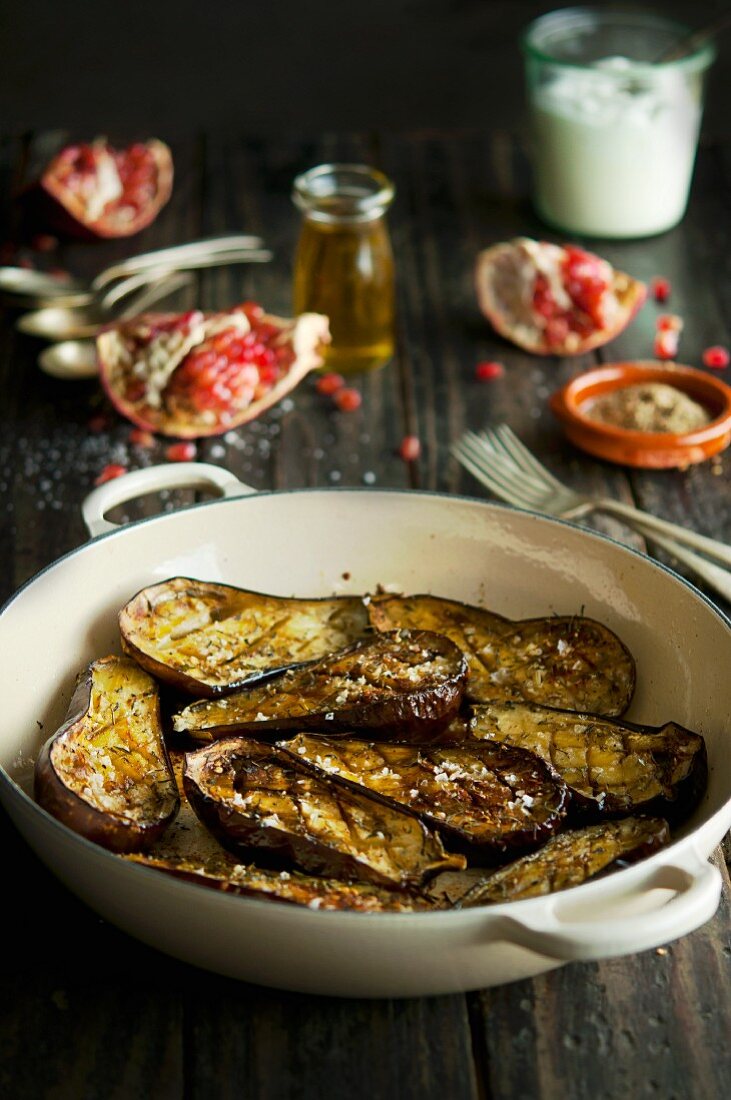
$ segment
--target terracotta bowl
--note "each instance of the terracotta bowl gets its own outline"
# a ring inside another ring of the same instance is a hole
[[[718,379],[692,367],[649,361],[615,363],[591,370],[572,380],[551,396],[549,404],[553,413],[561,422],[570,441],[590,454],[618,464],[648,468],[685,467],[705,460],[725,449],[731,441],[731,387]],[[646,382],[664,383],[682,391],[706,408],[713,420],[703,427],[683,434],[629,430],[598,422],[586,414],[587,405],[596,398],[631,385]]]

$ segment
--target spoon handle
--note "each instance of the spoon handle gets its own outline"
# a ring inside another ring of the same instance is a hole
[[[215,256],[235,250],[258,250],[264,245],[260,237],[238,234],[192,242],[138,255],[104,270],[96,276],[92,283],[92,291],[97,292],[107,286],[109,282],[124,275],[131,274],[152,268],[188,266],[188,261],[201,256]]]
[[[102,289],[114,280],[134,273],[140,281],[137,285],[148,282],[159,275],[162,270],[189,270],[220,266],[236,263],[266,263],[272,259],[272,251],[265,249],[238,248],[214,253],[203,253],[186,257],[177,257],[174,262],[171,260],[164,263],[150,264],[133,273],[124,263],[111,268],[104,273],[106,277]],[[118,292],[120,287],[116,287],[108,291],[104,299],[107,304],[114,304],[125,292],[121,296]]]
[[[731,9],[728,9],[713,21],[683,37],[668,47],[654,59],[654,63],[668,63],[692,54],[731,25]]]
[[[116,320],[127,320],[136,316],[152,305],[193,282],[193,276],[188,272],[166,272],[159,275],[155,282],[149,282],[141,292],[133,297],[125,307],[118,312]]]

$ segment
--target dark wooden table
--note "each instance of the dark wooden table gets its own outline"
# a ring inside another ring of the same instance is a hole
[[[146,948],[106,924],[62,888],[4,823],[5,946],[0,987],[0,1096],[69,1098],[186,1097],[319,1098],[593,1100],[715,1100],[728,1093],[731,1070],[730,914],[728,884],[719,912],[705,927],[666,948],[632,957],[566,967],[543,977],[481,992],[422,1000],[364,1002],[316,998],[251,987],[195,970]],[[201,274],[197,290],[178,299],[181,306],[216,307],[255,297],[276,313],[290,310],[291,257],[299,220],[288,198],[295,173],[327,159],[358,160],[378,164],[397,182],[398,194],[391,221],[399,277],[399,348],[397,362],[378,374],[355,381],[364,401],[356,413],[340,413],[306,381],[286,405],[229,437],[200,444],[197,457],[226,466],[257,488],[372,484],[484,495],[448,455],[448,445],[464,430],[506,420],[558,475],[587,490],[606,493],[721,539],[731,539],[730,458],[682,472],[636,472],[591,460],[568,446],[546,408],[551,390],[595,360],[650,355],[656,305],[650,302],[623,338],[586,360],[557,361],[529,358],[495,338],[476,311],[471,265],[479,248],[517,234],[546,235],[526,205],[523,157],[509,134],[423,134],[261,141],[207,137],[174,148],[177,176],[174,198],[155,226],[130,243],[69,247],[51,258],[83,275],[127,253],[231,229],[259,232],[277,252],[272,265]],[[129,426],[113,416],[96,432],[89,427],[105,409],[96,384],[55,382],[35,369],[36,344],[14,333],[9,312],[0,337],[2,384],[0,458],[2,595],[7,596],[38,569],[85,540],[79,506],[103,466],[116,461],[132,468],[164,460],[165,442],[146,452],[129,445]],[[690,210],[681,228],[652,241],[601,246],[606,257],[640,278],[666,274],[674,284],[671,308],[685,317],[680,360],[698,365],[705,345],[730,342],[729,148],[708,147],[701,152]],[[0,146],[6,237],[18,228],[9,194],[40,139],[8,139]],[[475,365],[486,358],[505,362],[506,376],[489,384],[475,380]],[[420,461],[405,465],[396,452],[405,434],[418,434],[423,448]],[[618,523],[596,519],[596,527],[638,545],[640,541]],[[180,493],[163,504],[169,509],[189,499]]]

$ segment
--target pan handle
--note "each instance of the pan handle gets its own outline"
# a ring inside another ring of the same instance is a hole
[[[503,931],[507,940],[551,958],[563,961],[584,961],[636,953],[677,939],[693,931],[712,917],[719,903],[722,881],[718,868],[692,853],[680,866],[669,864],[661,865],[640,887],[641,894],[653,889],[674,890],[673,897],[649,911],[622,916],[618,910],[602,913],[603,903],[615,901],[612,894],[595,900],[584,919],[571,913],[570,890],[561,899],[557,898],[548,912],[543,908],[536,917],[505,917]]]
[[[82,516],[91,538],[118,529],[119,525],[104,518],[109,509],[138,497],[158,491],[175,488],[208,489],[217,490],[221,497],[236,497],[256,493],[255,489],[243,483],[230,472],[213,464],[188,462],[163,464],[133,471],[107,482],[93,490],[82,503]]]

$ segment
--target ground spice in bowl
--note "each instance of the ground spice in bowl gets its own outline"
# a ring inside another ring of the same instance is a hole
[[[675,434],[682,434],[702,428],[711,422],[712,418],[707,409],[678,388],[661,382],[640,382],[604,394],[585,403],[581,410],[585,416],[600,423],[633,431],[648,432],[669,432]]]

